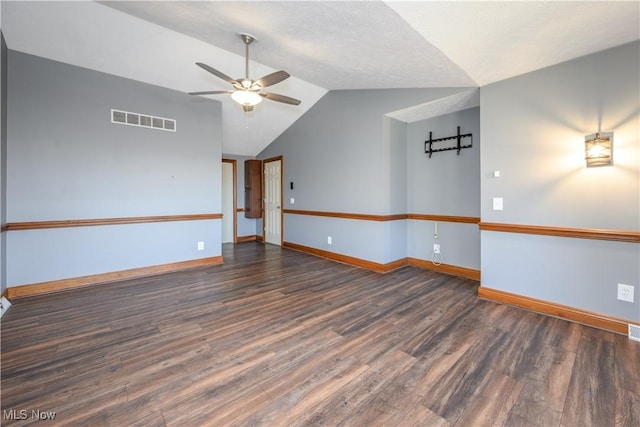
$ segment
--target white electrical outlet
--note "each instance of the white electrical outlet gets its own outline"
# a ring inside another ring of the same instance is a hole
[[[439,254],[440,252],[440,245],[438,244],[434,244],[433,247],[433,251],[435,254]]]
[[[197,241],[197,250],[200,251],[204,250],[205,246],[205,243],[203,241],[199,241],[198,243]]]
[[[328,245],[332,245],[332,238],[333,237],[329,236],[327,238],[327,243]]]
[[[634,286],[622,284],[618,283],[617,295],[617,299],[619,300],[633,303],[634,301]]]

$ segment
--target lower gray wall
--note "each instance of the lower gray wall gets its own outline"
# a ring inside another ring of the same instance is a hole
[[[525,224],[577,228],[640,231],[640,42],[635,42],[490,85],[481,88],[481,130],[483,143],[481,149],[481,198],[482,221],[511,224]],[[482,285],[487,287],[636,321],[640,320],[640,244],[482,231]],[[614,167],[585,168],[584,137],[599,131],[614,131]],[[635,285],[635,303],[617,301],[617,283]],[[492,211],[492,197],[504,197],[504,211]],[[492,171],[501,171],[501,178],[492,178]]]
[[[7,119],[7,223],[18,222],[221,213],[221,106],[219,102],[190,96],[178,92],[9,50],[8,61],[8,103],[11,107]],[[7,284],[12,286],[216,256],[221,256],[221,220],[200,220],[7,232]],[[116,124],[110,122],[112,108],[177,120],[176,132]],[[196,251],[198,241],[205,241],[205,251]]]
[[[7,232],[7,259],[9,286],[37,283],[150,266],[221,255],[221,227],[220,220],[201,220],[119,225],[16,231]],[[205,251],[197,251],[197,241],[205,241]],[[26,268],[35,264],[38,268]]]
[[[302,215],[284,214],[284,241],[348,256],[379,263],[385,263],[391,261],[385,258],[385,247],[388,242],[385,239],[385,229],[389,226],[389,222],[369,221]],[[332,236],[332,245],[327,244],[327,236]]]

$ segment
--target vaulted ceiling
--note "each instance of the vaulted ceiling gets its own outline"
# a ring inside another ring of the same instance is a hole
[[[254,156],[291,125],[329,90],[448,87],[460,87],[460,94],[436,103],[407,106],[406,110],[390,112],[392,116],[409,122],[454,108],[477,104],[478,96],[474,88],[592,53],[640,39],[640,1],[525,1],[479,1],[469,2],[447,1],[127,1],[14,2],[3,0],[0,4],[1,27],[9,48],[15,50],[185,92],[229,89],[229,84],[195,66],[194,62],[204,62],[235,78],[244,76],[244,45],[237,33],[250,33],[259,40],[251,46],[251,78],[256,78],[277,70],[286,70],[293,76],[268,90],[302,100],[300,107],[266,100],[247,116],[227,95],[210,96],[223,104],[223,153]]]

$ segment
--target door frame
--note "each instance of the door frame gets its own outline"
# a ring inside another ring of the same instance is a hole
[[[233,244],[237,243],[237,162],[235,159],[231,159],[223,158],[222,163],[232,163],[232,171],[233,177],[232,181],[233,189],[232,188],[233,196],[233,204],[232,208],[233,216]]]
[[[266,183],[264,178],[265,174],[265,164],[274,161],[280,161],[281,165],[280,170],[280,199],[281,203],[280,214],[280,246],[282,246],[284,239],[284,210],[283,187],[284,165],[284,159],[283,155],[279,155],[262,160],[262,186],[263,184],[262,192],[263,196],[262,205],[262,238],[263,244],[266,244],[266,231],[265,227],[266,219],[266,206],[265,201],[266,187]]]

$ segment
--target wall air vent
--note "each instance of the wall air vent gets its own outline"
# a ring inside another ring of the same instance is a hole
[[[5,297],[1,297],[0,300],[0,317],[2,317],[5,313],[11,306],[12,305],[9,300],[8,301]]]
[[[628,326],[628,335],[629,339],[640,342],[640,325],[636,325],[630,324]]]
[[[114,123],[142,127],[151,128],[174,132],[176,131],[176,120],[136,113],[112,109],[111,112],[111,122]]]

